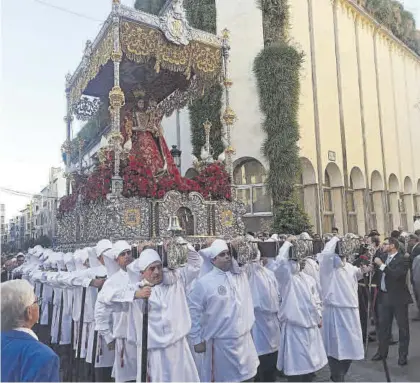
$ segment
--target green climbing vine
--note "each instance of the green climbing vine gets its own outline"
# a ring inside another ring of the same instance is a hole
[[[208,119],[212,124],[210,142],[213,149],[213,154],[215,158],[224,150],[221,138],[222,126],[221,117],[222,99],[223,89],[221,85],[217,84],[206,90],[204,96],[196,100],[189,106],[191,131],[191,140],[194,156],[199,158],[202,146],[205,144],[205,136],[203,127],[203,123]],[[203,30],[207,32],[215,34],[217,30],[216,19],[216,7],[215,0],[185,0],[184,4],[189,22],[192,27]]]
[[[262,127],[266,135],[263,145],[262,151],[269,164],[267,183],[271,193],[273,201],[274,213],[273,230],[284,233],[297,234],[303,231],[311,231],[311,227],[308,217],[297,201],[295,194],[294,186],[301,171],[300,166],[298,141],[300,137],[298,119],[300,91],[300,72],[304,57],[303,52],[297,50],[287,39],[288,20],[289,12],[287,0],[259,0],[263,17],[264,47],[254,61],[254,71],[257,81],[260,106],[264,119]]]
[[[412,13],[407,11],[401,3],[401,2],[394,0],[365,0],[361,3],[369,13],[379,22],[391,30],[394,35],[419,55],[420,55],[420,31],[416,29],[416,24],[415,19]]]

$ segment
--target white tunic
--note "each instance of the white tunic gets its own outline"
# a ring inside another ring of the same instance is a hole
[[[88,287],[87,289],[85,307],[84,332],[87,334],[82,338],[87,339],[86,362],[91,364],[93,361],[93,355],[95,359],[95,368],[112,367],[115,360],[115,350],[109,350],[103,337],[98,333],[95,353],[93,350],[95,337],[95,325],[94,310],[98,293],[98,289],[94,287]],[[91,273],[95,274],[95,276],[106,276],[107,272],[105,267],[101,265],[90,269]]]
[[[320,270],[319,265],[314,259],[310,258],[306,258],[306,263],[304,269],[301,271],[306,274],[310,276],[315,280],[319,296],[323,295],[322,294],[320,280]]]
[[[344,264],[338,256],[332,252],[327,252],[325,248],[320,258],[320,271],[322,294],[324,307],[323,312],[323,337],[327,355],[339,360],[360,360],[364,359],[364,352],[362,332],[359,315],[358,304],[358,280],[363,277],[362,273],[360,269],[346,262]]]
[[[95,316],[95,328],[102,337],[106,344],[116,341],[115,348],[115,355],[113,367],[113,375],[117,382],[135,380],[137,376],[137,354],[136,346],[127,342],[126,338],[127,332],[127,323],[129,306],[127,302],[134,296],[135,290],[135,286],[130,285],[127,271],[119,270],[107,279],[97,297],[94,314]]]
[[[59,287],[59,285],[56,280],[58,273],[56,272],[49,272],[47,283],[53,288],[52,315],[51,332],[51,343],[56,345],[59,341],[58,336],[59,338],[59,332],[61,309],[63,289]]]
[[[258,355],[263,355],[273,353],[278,350],[280,339],[280,323],[278,317],[280,303],[280,299],[277,281],[272,271],[255,262],[251,264],[247,267],[247,271],[249,278],[249,283],[252,294],[254,308],[255,322],[252,328],[252,336]]]
[[[289,260],[287,255],[290,243],[285,241],[276,260],[276,267],[274,272],[279,285],[280,293],[283,298],[280,308],[279,316],[281,323],[281,338],[278,356],[277,368],[288,376],[308,374],[317,371],[328,363],[323,343],[321,332],[318,326],[321,322],[321,303],[316,286],[315,279],[299,271],[299,265],[295,262]]]
[[[191,328],[191,321],[185,292],[200,271],[200,260],[198,254],[191,248],[188,255],[188,265],[173,271],[165,270],[162,283],[153,287],[149,300],[148,345],[148,366],[147,373],[152,382],[194,382],[199,381],[199,375],[186,337],[189,333]],[[139,364],[137,381],[141,381],[142,334],[143,324],[144,300],[134,300],[130,306],[129,323],[127,334],[127,339],[137,345],[137,359]],[[173,362],[179,360],[183,363]]]
[[[192,324],[190,335],[193,346],[206,341],[206,350],[200,374],[201,381],[243,381],[255,377],[259,363],[258,356],[252,339],[251,332],[255,319],[251,292],[246,272],[242,270],[238,273],[224,272],[214,266],[211,271],[197,280],[188,298]]]

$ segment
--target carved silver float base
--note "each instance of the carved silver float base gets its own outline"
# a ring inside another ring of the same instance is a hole
[[[229,240],[244,233],[245,227],[241,216],[246,213],[243,204],[236,201],[206,201],[200,193],[181,194],[175,191],[171,191],[166,194],[162,200],[155,200],[137,197],[127,198],[112,194],[112,198],[99,202],[78,205],[74,211],[65,214],[57,218],[58,226],[57,246],[59,251],[71,251],[86,246],[94,246],[100,240],[105,238],[114,241],[123,239],[132,244],[151,239],[157,241],[172,236],[168,229],[170,217],[178,215],[180,223],[184,230],[181,235],[196,244],[205,243],[209,237],[221,237]]]

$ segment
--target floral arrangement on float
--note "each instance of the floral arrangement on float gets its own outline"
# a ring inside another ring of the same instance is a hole
[[[198,175],[191,179],[180,176],[178,171],[168,173],[160,177],[154,177],[151,169],[144,164],[136,153],[129,155],[127,159],[122,161],[121,175],[124,181],[124,188],[122,194],[125,198],[136,197],[162,199],[167,192],[174,190],[184,194],[192,192],[198,192],[207,200],[231,200],[231,186],[229,176],[221,160],[202,167]],[[76,206],[79,199],[85,204],[105,200],[111,191],[111,181],[113,174],[114,157],[112,152],[108,152],[105,162],[96,167],[90,175],[86,176],[75,173],[72,176],[73,193],[60,199],[59,213],[63,214],[72,211]]]

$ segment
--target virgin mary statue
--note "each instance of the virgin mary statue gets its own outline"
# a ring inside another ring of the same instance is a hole
[[[135,108],[133,113],[129,113],[124,119],[125,131],[128,140],[133,140],[128,146],[132,146],[131,151],[136,153],[137,156],[145,166],[146,168],[150,169],[154,177],[171,176],[179,176],[179,172],[175,164],[164,138],[161,123],[163,116],[159,111],[154,100],[149,101],[149,106],[146,110],[143,100],[139,100]]]

